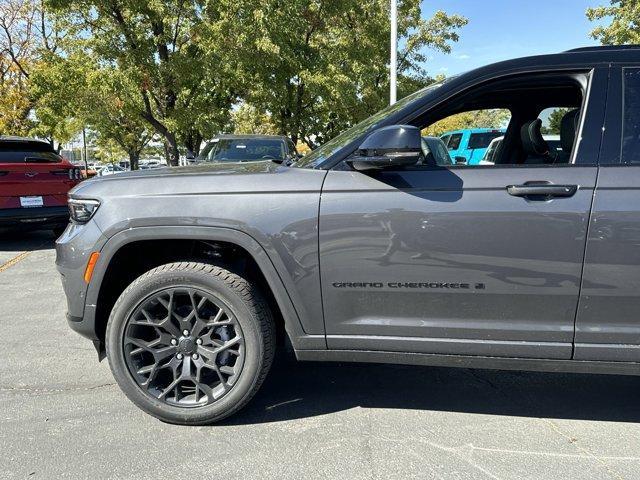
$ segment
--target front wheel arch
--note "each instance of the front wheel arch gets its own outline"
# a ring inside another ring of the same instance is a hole
[[[139,275],[161,264],[179,261],[202,261],[233,269],[240,265],[229,265],[222,256],[215,261],[201,257],[193,245],[217,245],[224,249],[237,249],[243,258],[254,265],[264,281],[261,286],[272,307],[281,338],[289,339],[294,348],[326,348],[324,335],[307,335],[303,328],[299,315],[275,266],[261,245],[246,233],[231,229],[214,227],[166,227],[137,227],[120,232],[109,239],[103,248],[93,277],[87,291],[86,305],[95,305],[95,309],[88,309],[85,313],[85,318],[94,323],[94,329],[100,344],[99,349],[104,353],[104,341],[107,321],[112,307],[120,293]],[[137,268],[131,268],[130,258],[142,259],[146,256],[147,262]],[[163,253],[152,257],[150,251]]]

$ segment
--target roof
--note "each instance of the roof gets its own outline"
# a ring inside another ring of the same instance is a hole
[[[50,143],[47,141],[35,138],[29,137],[14,136],[10,136],[0,135],[0,142],[6,142],[31,143],[35,142],[42,143],[49,145]]]
[[[580,47],[568,50],[561,53],[570,53],[591,52],[595,52],[604,51],[608,52],[622,50],[622,51],[631,50],[640,50],[640,45],[608,45],[606,46],[596,46]]]
[[[519,70],[534,67],[572,67],[581,68],[587,66],[594,66],[598,64],[614,64],[618,63],[635,64],[640,64],[640,45],[622,45],[620,46],[597,46],[581,47],[562,52],[558,52],[511,59],[483,66],[459,75],[456,80],[464,81],[471,77],[477,77],[497,71]]]
[[[13,151],[17,149],[23,149],[44,152],[42,151],[51,152],[57,152],[50,143],[46,141],[34,138],[14,136],[0,136],[0,149],[7,151]]]

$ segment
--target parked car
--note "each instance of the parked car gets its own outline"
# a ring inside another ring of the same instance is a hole
[[[505,129],[476,128],[474,129],[465,129],[447,132],[440,136],[448,149],[451,157],[459,160],[455,163],[463,163],[463,158],[466,159],[466,164],[471,165],[477,165],[483,157],[487,148],[492,140],[505,134]]]
[[[291,163],[297,160],[297,153],[293,142],[288,138],[283,136],[250,134],[244,135],[229,135],[218,135],[207,143],[195,160],[195,163],[222,162],[240,162],[271,161]]]
[[[106,176],[124,172],[128,170],[123,168],[118,165],[108,165],[103,167],[97,172],[98,177],[99,176]]]
[[[69,193],[73,224],[57,242],[57,266],[64,278],[70,327],[92,340],[101,358],[105,356],[121,389],[141,409],[165,421],[183,424],[209,424],[235,413],[251,399],[267,375],[276,350],[291,345],[299,361],[382,362],[440,366],[629,374],[640,374],[640,47],[591,47],[557,54],[510,60],[453,77],[409,95],[324,144],[290,166],[276,162],[217,163],[119,175],[86,181]],[[479,105],[489,109],[506,108],[513,112],[497,159],[482,169],[424,163],[424,141],[419,133],[437,120]],[[544,108],[567,108],[561,123],[561,153],[549,164],[535,124]]]
[[[31,138],[0,136],[0,227],[16,227],[22,229],[52,229],[59,234],[69,222],[69,212],[67,206],[67,191],[81,181],[81,171],[59,155],[48,142]]]
[[[90,178],[96,175],[98,173],[97,172],[90,164],[88,170],[87,167],[83,164],[74,164],[74,167],[80,170],[81,178],[83,179]]]

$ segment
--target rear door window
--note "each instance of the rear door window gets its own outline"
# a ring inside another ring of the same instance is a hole
[[[623,163],[640,164],[640,68],[625,68],[624,73],[623,122],[622,145],[622,159]]]

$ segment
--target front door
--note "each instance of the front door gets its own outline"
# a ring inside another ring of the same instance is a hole
[[[597,171],[591,160],[597,157],[602,121],[602,108],[587,108],[585,99],[581,111],[582,139],[572,160],[562,164],[470,166],[380,171],[365,173],[338,168],[327,173],[321,197],[319,231],[322,292],[328,348],[333,349],[354,349],[424,353],[570,359],[588,223]]]

